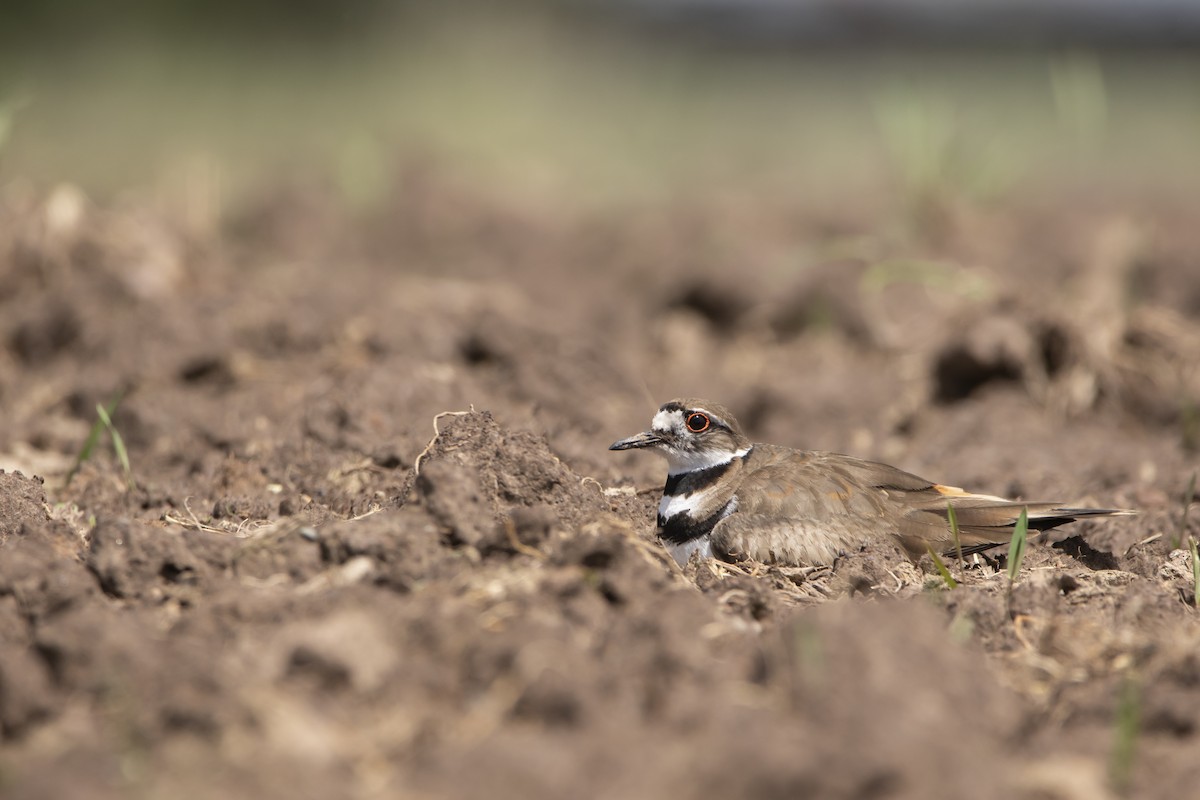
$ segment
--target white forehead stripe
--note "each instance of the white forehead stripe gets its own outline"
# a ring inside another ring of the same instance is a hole
[[[685,412],[677,409],[658,411],[652,421],[652,428],[663,430],[679,429],[684,425]],[[705,415],[715,422],[724,425],[724,421],[719,417],[706,409],[697,407],[687,410],[687,414],[700,413]]]
[[[652,430],[665,431],[675,431],[681,429],[683,425],[683,416],[682,412],[675,410],[668,411],[664,410],[660,410],[654,417],[651,426]]]

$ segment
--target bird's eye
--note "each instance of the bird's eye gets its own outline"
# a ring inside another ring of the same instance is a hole
[[[711,423],[709,417],[701,413],[692,413],[687,417],[686,424],[688,430],[694,433],[700,433],[708,429]]]

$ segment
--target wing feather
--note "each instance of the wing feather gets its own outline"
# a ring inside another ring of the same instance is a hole
[[[888,465],[834,453],[795,450],[769,445],[755,445],[737,491],[738,511],[717,524],[712,533],[714,550],[737,558],[746,557],[769,562],[818,564],[831,562],[838,554],[883,535],[895,535],[913,556],[921,556],[929,546],[942,551],[954,546],[946,506],[954,505],[964,552],[976,552],[1008,542],[1022,510],[1028,510],[1029,528],[1042,531],[1084,517],[1109,516],[1133,513],[1115,509],[1073,508],[1050,502],[1022,502],[941,485]]]

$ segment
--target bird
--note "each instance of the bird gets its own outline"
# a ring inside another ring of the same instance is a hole
[[[839,558],[876,542],[895,541],[915,561],[928,551],[978,553],[1009,542],[1023,509],[1031,530],[1046,530],[1080,519],[1134,514],[1126,509],[1076,508],[1053,502],[1028,502],[969,492],[957,487],[936,483],[889,465],[832,452],[794,449],[777,445],[751,442],[732,413],[722,404],[686,397],[662,404],[647,431],[613,442],[609,450],[649,449],[666,457],[669,470],[657,513],[658,537],[681,566],[696,556],[732,562],[748,560],[784,566],[831,566]],[[951,505],[958,525],[957,544],[948,518]]]

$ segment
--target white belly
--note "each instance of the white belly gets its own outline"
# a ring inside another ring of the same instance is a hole
[[[713,558],[713,553],[709,537],[707,535],[679,544],[668,542],[663,543],[679,565],[686,565],[694,553],[699,553],[701,558]]]

